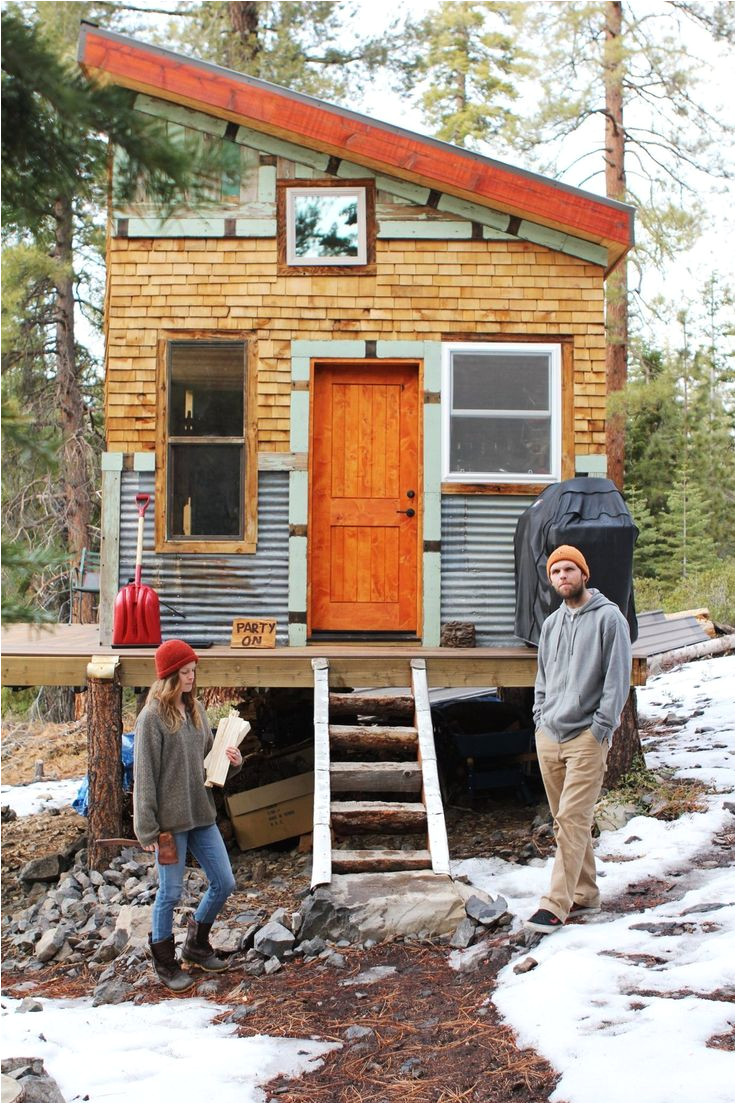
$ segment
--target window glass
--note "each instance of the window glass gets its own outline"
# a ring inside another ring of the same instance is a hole
[[[167,532],[169,539],[185,538],[196,539],[239,538],[243,536],[244,515],[245,443],[245,344],[240,342],[180,341],[169,345],[168,455],[168,505]]]
[[[286,190],[287,235],[287,263],[297,265],[311,264],[330,265],[365,264],[367,259],[366,228],[366,201],[364,188],[295,188]]]
[[[216,445],[206,444],[197,446],[185,445],[173,445],[170,452],[171,518],[171,535],[193,537],[238,537],[241,533],[241,506],[243,499],[241,462],[242,448],[236,445]]]
[[[549,410],[549,357],[540,355],[533,356],[513,353],[493,356],[458,353],[453,358],[453,409]]]
[[[443,475],[445,479],[461,481],[535,482],[542,478],[558,479],[561,461],[560,424],[560,346],[551,344],[499,344],[445,346],[443,358]]]

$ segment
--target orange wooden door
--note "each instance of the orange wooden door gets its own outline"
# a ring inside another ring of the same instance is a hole
[[[420,500],[418,366],[402,364],[372,365],[319,365],[315,367],[312,422],[309,537],[310,631],[379,632],[418,632],[418,588],[421,505]]]

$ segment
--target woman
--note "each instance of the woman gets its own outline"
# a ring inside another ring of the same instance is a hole
[[[216,812],[212,790],[206,787],[203,760],[214,742],[204,707],[195,697],[197,655],[186,642],[174,638],[163,643],[155,653],[157,679],[136,722],[134,765],[134,827],[136,836],[147,851],[156,851],[159,885],[152,913],[152,930],[149,940],[155,971],[162,983],[173,992],[182,992],[194,985],[194,979],[178,967],[173,934],[173,912],[181,897],[187,852],[191,851],[208,878],[208,888],[195,913],[187,922],[187,935],[182,951],[183,959],[211,972],[221,972],[228,966],[216,956],[208,940],[212,924],[236,885],[225,845],[215,822]],[[159,836],[172,832],[176,847],[176,857],[159,854]],[[226,750],[233,774],[242,766],[242,756],[236,747]]]

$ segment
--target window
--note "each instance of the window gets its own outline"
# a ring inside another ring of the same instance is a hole
[[[248,551],[243,542],[255,539],[252,520],[255,489],[248,456],[246,343],[242,341],[214,340],[173,340],[167,343],[166,367],[165,456],[165,490],[161,500],[166,502],[164,546],[187,550],[207,544],[221,550]]]
[[[359,268],[363,271],[375,260],[374,195],[373,182],[336,186],[332,181],[301,183],[282,181],[279,187],[279,232],[280,264],[288,271],[307,271],[324,270],[328,272],[350,271]]]
[[[560,408],[561,398],[561,352],[559,344],[536,343],[449,344],[443,348],[443,478],[449,482],[535,483],[560,479],[561,451]]]

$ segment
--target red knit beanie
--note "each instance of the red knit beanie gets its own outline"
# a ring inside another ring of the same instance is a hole
[[[550,569],[554,563],[564,560],[569,561],[577,565],[586,577],[590,579],[590,571],[584,556],[575,546],[563,545],[555,549],[548,558],[546,567],[548,578],[550,578]]]
[[[198,663],[198,656],[185,641],[178,639],[171,639],[160,645],[155,653],[155,665],[158,678],[163,679],[177,672],[186,665],[193,662]]]

